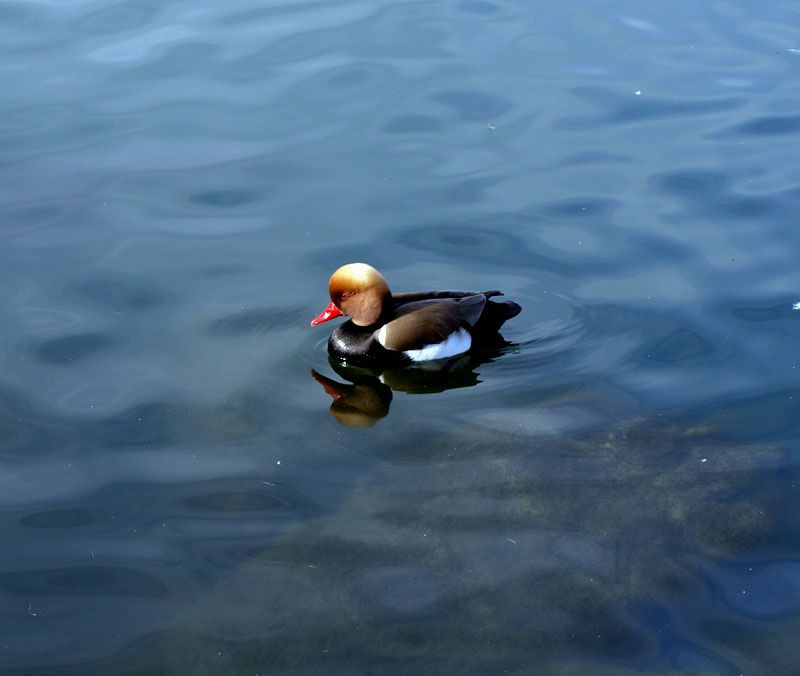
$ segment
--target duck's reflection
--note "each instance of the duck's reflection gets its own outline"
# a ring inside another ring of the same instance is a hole
[[[347,384],[324,376],[312,369],[311,374],[315,379],[333,399],[329,409],[338,422],[344,425],[362,428],[371,426],[388,414],[392,397],[392,392],[390,388],[382,383],[377,378],[373,378],[374,382]]]
[[[333,399],[329,410],[339,423],[353,427],[370,427],[388,414],[394,391],[410,393],[436,393],[451,389],[476,386],[480,381],[475,368],[489,360],[466,356],[438,368],[398,368],[379,370],[349,366],[334,358],[329,359],[330,366],[340,377],[349,382],[341,382],[325,376],[312,369],[311,375]]]

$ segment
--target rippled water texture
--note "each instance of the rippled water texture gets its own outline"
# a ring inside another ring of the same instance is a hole
[[[517,0],[265,2],[11,2],[0,5],[0,393],[0,674],[238,674],[471,673],[626,674],[630,673],[787,674],[800,672],[800,463],[800,310],[800,223],[800,14],[797,3],[726,1],[548,3]],[[335,369],[324,351],[330,323],[311,330],[307,322],[327,304],[326,281],[336,265],[362,259],[379,267],[396,290],[426,288],[502,289],[525,309],[507,325],[502,345],[446,374],[374,374]]]

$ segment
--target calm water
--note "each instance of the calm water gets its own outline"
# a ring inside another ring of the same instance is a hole
[[[784,674],[800,672],[800,312],[791,308],[800,298],[800,13],[795,2],[679,2],[662,9],[627,0],[553,3],[512,0],[309,2],[16,2],[0,4],[0,524],[0,674],[232,674],[475,673],[624,674],[646,672]],[[355,259],[372,262],[396,288],[500,288],[525,308],[503,331],[510,344],[447,376],[388,374],[382,386],[368,375],[333,370],[324,350],[331,324],[311,329],[307,322],[327,304],[326,281],[335,266]],[[344,414],[311,376],[311,370],[349,386]]]

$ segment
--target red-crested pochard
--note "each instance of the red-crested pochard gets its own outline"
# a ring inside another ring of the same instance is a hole
[[[384,277],[372,266],[362,263],[350,263],[339,268],[330,279],[329,288],[331,302],[323,312],[311,321],[312,327],[342,315],[349,316],[350,320],[336,328],[329,338],[328,349],[331,354],[352,364],[381,367],[408,365],[462,355],[475,348],[476,343],[493,337],[506,320],[517,315],[522,310],[518,304],[508,300],[496,302],[489,299],[503,294],[496,290],[481,292],[446,291],[409,292],[392,294]]]

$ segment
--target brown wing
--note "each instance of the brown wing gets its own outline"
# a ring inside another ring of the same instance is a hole
[[[397,351],[416,350],[426,346],[443,342],[454,332],[463,327],[471,327],[478,321],[486,303],[486,298],[482,293],[462,298],[412,303],[403,308],[404,314],[386,324],[379,333],[380,342],[388,349]]]
[[[481,295],[481,292],[469,291],[459,291],[449,290],[447,291],[417,291],[393,293],[391,298],[399,305],[412,302],[426,300],[461,299],[476,295]],[[483,291],[482,294],[487,298],[504,295],[498,290]]]

